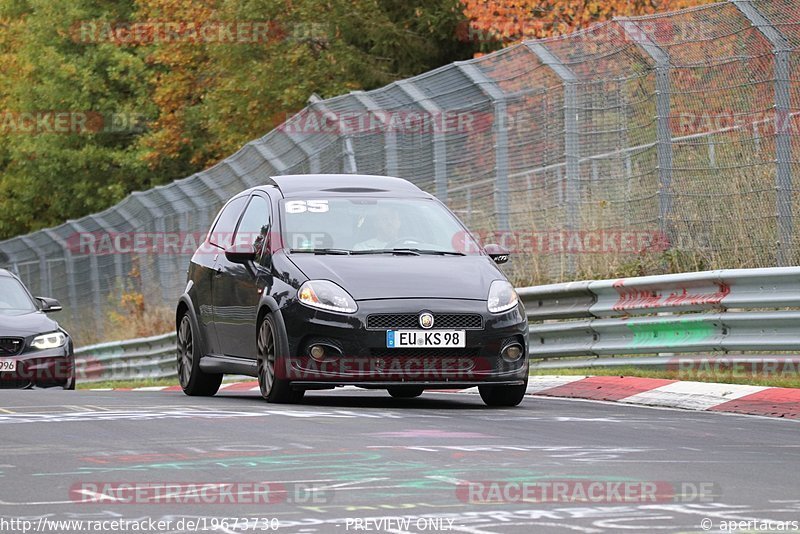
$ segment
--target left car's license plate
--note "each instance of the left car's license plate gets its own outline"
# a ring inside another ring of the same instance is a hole
[[[466,345],[466,336],[464,330],[388,330],[386,337],[387,348],[464,348]]]
[[[8,360],[0,360],[0,372],[16,372],[17,361],[13,359]]]

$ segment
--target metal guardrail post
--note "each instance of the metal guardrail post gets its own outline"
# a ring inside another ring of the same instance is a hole
[[[623,30],[655,63],[656,79],[656,145],[658,164],[659,188],[658,194],[659,202],[659,226],[661,231],[672,243],[674,236],[671,220],[673,213],[673,191],[672,187],[673,169],[673,150],[670,123],[671,110],[670,97],[671,92],[670,83],[670,56],[649,37],[633,20],[623,19],[615,19]]]
[[[574,72],[541,43],[533,41],[525,41],[527,48],[538,57],[541,62],[551,68],[562,81],[564,94],[564,124],[566,173],[564,183],[564,200],[566,208],[566,215],[565,228],[569,231],[575,231],[579,229],[578,211],[580,167],[579,163],[580,153],[579,140],[577,90],[578,79]],[[576,263],[574,254],[567,252],[567,272],[573,275],[576,271]]]
[[[474,64],[466,62],[459,62],[455,64],[492,102],[494,110],[495,160],[495,210],[497,214],[497,226],[500,231],[506,231],[510,229],[509,218],[509,191],[508,168],[508,122],[506,98],[505,93],[496,82],[487,76]]]
[[[412,79],[395,82],[395,85],[408,95],[431,117],[433,125],[434,174],[435,184],[435,196],[445,204],[448,200],[447,165],[446,143],[445,134],[442,128],[436,126],[437,121],[443,120],[442,111],[430,98],[426,96],[415,86]]]
[[[791,99],[790,60],[792,49],[791,43],[758,9],[750,0],[732,0],[734,5],[767,40],[773,48],[774,62],[774,124],[776,137],[776,208],[778,229],[777,242],[777,265],[782,266],[790,265],[793,260],[792,248],[793,243],[792,176],[792,138],[790,125],[791,117]]]

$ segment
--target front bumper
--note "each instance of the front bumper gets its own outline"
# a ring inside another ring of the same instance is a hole
[[[16,360],[16,372],[0,372],[0,389],[24,388],[33,386],[44,387],[63,387],[69,385],[75,378],[75,368],[73,351],[69,342],[65,346],[54,349],[25,351],[18,355],[2,358],[6,360],[11,359]]]
[[[294,386],[307,388],[352,385],[377,388],[404,385],[412,385],[430,388],[458,388],[490,383],[496,385],[523,385],[528,373],[527,341],[528,325],[522,305],[502,314],[492,314],[487,311],[485,301],[446,299],[388,299],[357,302],[360,309],[354,314],[341,314],[312,309],[296,302],[281,310],[288,337],[289,357],[277,363],[276,376],[292,382]],[[387,348],[387,330],[394,327],[367,328],[367,317],[374,314],[417,314],[427,310],[436,317],[442,314],[469,314],[482,316],[482,326],[475,328],[452,328],[466,331],[466,348],[448,348]],[[522,356],[511,363],[500,356],[502,348],[513,341],[523,347]],[[309,356],[309,346],[319,343],[329,349],[321,362]]]

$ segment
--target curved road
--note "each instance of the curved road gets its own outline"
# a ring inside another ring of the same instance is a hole
[[[800,521],[800,430],[799,421],[636,407],[606,403],[528,397],[517,409],[489,409],[476,395],[432,393],[410,400],[392,400],[386,393],[351,390],[309,393],[301,406],[268,405],[255,393],[224,392],[213,398],[190,398],[174,392],[0,391],[0,532],[92,532],[94,526],[126,533],[147,524],[146,532],[267,532],[270,525],[285,533],[406,532],[520,533],[539,532],[726,532],[732,520],[751,529],[789,527]],[[92,523],[125,519],[139,524]]]

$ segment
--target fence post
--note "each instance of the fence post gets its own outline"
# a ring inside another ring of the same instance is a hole
[[[328,117],[339,126],[339,134],[343,142],[343,148],[345,159],[345,173],[358,173],[351,133],[349,132],[347,124],[334,112],[324,104],[324,101],[317,94],[313,94],[308,100],[312,108],[317,107]]]
[[[90,268],[90,280],[92,288],[92,299],[94,310],[95,327],[98,333],[102,336],[104,332],[104,321],[102,296],[100,286],[100,274],[98,264],[97,254],[94,250],[88,252]],[[88,233],[85,227],[76,221],[68,221],[66,224],[75,230],[75,235],[80,239],[81,233]],[[117,251],[110,251],[114,254],[116,262]],[[69,246],[68,240],[64,245]]]
[[[580,177],[578,127],[577,78],[574,72],[541,43],[527,40],[525,44],[529,50],[537,56],[542,63],[551,68],[562,81],[564,93],[564,124],[566,172],[564,180],[560,187],[564,187],[564,199],[566,210],[566,218],[565,225],[567,232],[579,230],[578,182]],[[575,275],[577,269],[574,254],[566,252],[567,274]]]
[[[456,62],[455,65],[492,101],[494,113],[495,155],[495,209],[497,216],[497,225],[499,231],[506,231],[510,230],[509,215],[508,145],[508,124],[506,95],[496,82],[487,76],[477,67],[471,63]]]
[[[21,236],[20,239],[27,247],[35,253],[39,260],[40,294],[39,296],[52,297],[52,286],[46,259],[45,255],[41,251],[40,247],[28,236]]]
[[[274,153],[262,139],[254,143],[254,146],[265,160],[275,169],[278,174],[282,173],[289,167],[277,156]]]
[[[436,121],[441,120],[442,116],[441,110],[431,99],[427,97],[414,85],[413,80],[409,79],[395,82],[396,86],[404,92],[410,97],[431,117],[433,126],[434,164],[435,196],[442,202],[446,204],[448,200],[447,168],[446,143],[444,128],[440,128],[436,126]]]
[[[166,233],[165,220],[165,212],[150,198],[150,194],[158,194],[158,188],[154,188],[146,193],[140,193],[134,192],[133,194],[146,209],[150,212],[156,234],[158,234],[163,237]],[[168,292],[168,286],[166,278],[168,267],[161,254],[158,254],[156,261],[158,268],[158,277],[163,299],[167,302],[176,297]],[[140,271],[142,278],[144,283],[144,271],[142,268]]]
[[[776,181],[777,247],[777,266],[787,266],[792,263],[793,225],[792,200],[792,142],[790,133],[791,105],[790,56],[792,47],[785,35],[766,18],[750,0],[733,0],[734,5],[767,40],[773,48],[774,62],[774,124],[776,136]]]
[[[672,243],[674,236],[672,218],[674,212],[672,183],[673,173],[673,151],[670,121],[671,112],[670,61],[670,56],[649,37],[633,20],[623,19],[615,19],[628,37],[632,39],[655,64],[656,76],[656,145],[658,164],[659,186],[658,194],[659,202],[659,229]]]
[[[386,163],[386,172],[389,176],[398,177],[399,173],[397,146],[397,133],[392,125],[389,117],[384,113],[386,110],[381,109],[368,94],[362,91],[355,91],[350,94],[356,98],[361,105],[370,113],[374,114],[383,125],[385,129],[384,134],[384,147]]]
[[[76,324],[80,322],[80,316],[78,312],[77,302],[78,302],[76,289],[74,267],[74,263],[71,252],[67,243],[52,229],[50,228],[41,230],[48,238],[62,248],[65,265],[67,291],[73,320]]]

